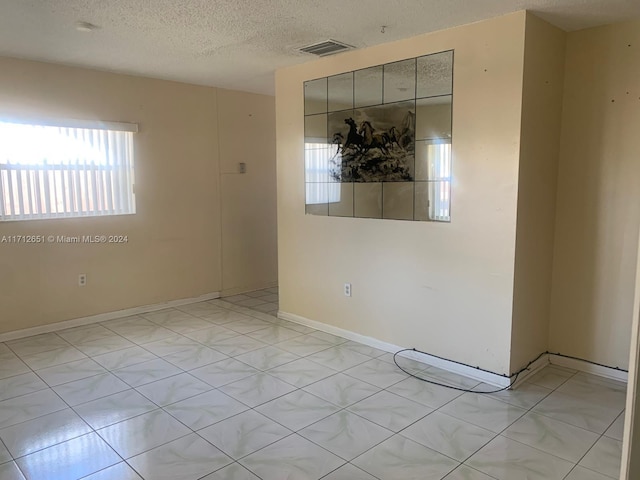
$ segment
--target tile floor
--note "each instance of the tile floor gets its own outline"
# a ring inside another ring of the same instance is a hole
[[[620,463],[625,384],[549,365],[516,390],[487,396],[447,389],[409,378],[395,367],[390,354],[271,316],[277,308],[277,288],[80,327],[0,344],[0,480],[164,480],[284,480],[401,480],[405,479],[488,480],[617,480]],[[473,381],[405,358],[404,366],[428,378],[467,388],[488,388]]]

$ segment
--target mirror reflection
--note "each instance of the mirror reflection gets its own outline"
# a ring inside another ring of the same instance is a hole
[[[453,50],[308,81],[304,85],[305,193],[306,213],[315,215],[443,222],[451,221],[453,69]]]

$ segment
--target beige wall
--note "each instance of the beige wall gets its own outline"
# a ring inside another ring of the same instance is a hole
[[[499,372],[507,372],[509,368],[521,106],[525,15],[524,11],[503,17],[328,58],[276,71],[276,116],[278,171],[278,225],[281,310],[395,344],[412,347]],[[303,131],[303,81],[311,79],[455,48],[453,120],[453,158],[454,166],[452,224],[308,216],[304,214]],[[347,299],[342,291],[345,281],[353,284],[353,296]]]
[[[634,480],[640,478],[640,350],[640,255],[636,262],[635,283],[633,309],[633,321],[630,335],[631,339],[629,365],[629,375],[625,413],[624,435],[622,453],[622,464],[620,480]],[[640,254],[640,243],[637,250]]]
[[[550,300],[556,201],[556,185],[558,166],[566,36],[564,32],[541,20],[532,14],[528,14],[526,23],[524,76],[522,106],[522,127],[520,153],[513,315],[511,346],[511,371],[517,371],[538,355],[548,349]]]
[[[13,222],[0,223],[0,236],[33,234],[56,235],[122,234],[130,237],[126,245],[72,245],[52,244],[37,246],[0,244],[0,333],[116,310],[216,292],[224,289],[221,264],[224,257],[227,272],[242,271],[232,279],[256,275],[255,280],[241,280],[245,284],[257,285],[275,277],[275,265],[260,265],[259,274],[245,268],[235,255],[222,255],[220,165],[236,160],[224,146],[246,143],[242,128],[230,132],[219,115],[216,89],[19,60],[0,58],[0,115],[23,115],[136,122],[140,124],[140,132],[135,135],[137,214],[128,216]],[[243,211],[234,195],[253,199],[254,194],[266,203],[275,203],[275,194],[267,187],[257,187],[247,182],[230,191],[222,192],[226,224],[233,222],[234,210],[241,213],[245,227],[229,231],[223,241],[233,246],[233,237],[252,230],[245,226],[254,222],[275,224],[275,214],[267,206],[254,213]],[[267,130],[272,128],[273,112],[269,118],[271,98],[220,91],[220,102],[226,116],[232,115],[235,103],[242,112],[254,101],[257,117]],[[254,240],[247,246],[249,258],[256,258],[256,251],[273,258],[276,251],[271,237],[264,241]],[[256,172],[269,170],[263,164],[276,162],[268,147]],[[88,285],[82,288],[77,285],[79,273],[88,274]],[[270,231],[266,225],[253,231]],[[223,175],[223,188],[229,187]],[[261,129],[254,125],[251,132]]]
[[[629,348],[629,333],[631,328],[637,239],[640,222],[640,163],[637,158],[640,147],[640,92],[637,87],[640,76],[640,22],[636,21],[574,32],[568,35],[559,175],[551,309],[550,350],[624,368],[628,366]]]
[[[218,106],[222,205],[222,276],[223,294],[231,294],[277,284],[276,164],[275,159],[275,101],[274,97],[218,89]],[[246,174],[238,174],[238,166],[240,162],[246,163]]]

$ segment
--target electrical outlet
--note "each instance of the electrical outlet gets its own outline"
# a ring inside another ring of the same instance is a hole
[[[87,275],[85,274],[79,274],[78,279],[78,284],[81,288],[82,287],[86,286],[87,282]]]
[[[344,286],[344,295],[348,297],[351,297],[352,295],[352,288],[351,283],[345,283]]]
[[[246,163],[242,162],[240,163],[238,163],[238,173],[242,174],[246,173]]]

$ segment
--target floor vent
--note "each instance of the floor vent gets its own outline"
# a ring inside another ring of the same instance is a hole
[[[317,43],[303,47],[299,49],[302,52],[308,53],[319,56],[325,56],[334,54],[353,49],[355,47],[330,39],[329,40]]]

